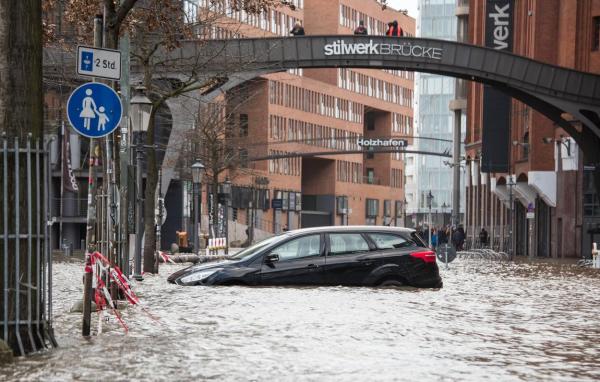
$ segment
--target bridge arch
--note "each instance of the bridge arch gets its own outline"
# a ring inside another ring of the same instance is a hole
[[[545,63],[503,51],[451,41],[419,38],[394,38],[382,36],[362,36],[348,35],[310,36],[197,41],[184,41],[178,49],[162,53],[170,64],[161,75],[165,77],[176,76],[187,68],[202,68],[203,72],[198,81],[217,77],[225,79],[221,87],[203,96],[205,100],[258,76],[297,68],[358,68],[404,70],[432,73],[470,80],[490,85],[539,111],[567,131],[590,157],[600,161],[597,145],[600,141],[600,75],[578,71]],[[580,132],[571,123],[572,118],[580,122],[583,128]]]

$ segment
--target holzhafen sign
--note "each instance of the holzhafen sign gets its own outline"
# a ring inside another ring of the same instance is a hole
[[[428,47],[416,44],[399,44],[375,43],[371,39],[369,43],[348,43],[343,40],[338,40],[333,43],[324,46],[324,51],[326,56],[337,55],[347,55],[351,54],[366,55],[396,55],[410,57],[419,57],[440,60],[442,57],[443,50],[439,48]]]

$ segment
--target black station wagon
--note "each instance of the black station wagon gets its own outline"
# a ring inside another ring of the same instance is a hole
[[[442,288],[442,281],[440,277],[435,254],[413,230],[405,228],[369,226],[333,226],[294,230],[264,240],[235,254],[225,261],[191,266],[169,276],[168,281],[180,285],[333,285],[356,286],[409,286],[429,288]]]

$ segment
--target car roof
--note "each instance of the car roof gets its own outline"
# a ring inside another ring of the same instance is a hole
[[[299,229],[286,232],[286,234],[295,236],[297,235],[313,233],[331,232],[335,233],[342,232],[379,232],[402,233],[410,233],[415,231],[414,229],[402,227],[388,226],[355,225],[348,225],[346,226],[325,226]]]

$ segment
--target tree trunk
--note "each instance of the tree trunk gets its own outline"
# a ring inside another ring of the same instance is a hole
[[[211,210],[212,216],[212,225],[215,237],[218,237],[219,233],[218,229],[220,228],[218,224],[219,220],[218,211],[219,213],[218,204],[218,172],[213,171],[212,182],[211,187],[212,201]]]
[[[37,0],[0,0],[0,130],[8,139],[10,148],[14,143],[14,138],[20,138],[21,147],[25,146],[28,135],[35,139],[42,140],[43,130],[42,72],[42,43],[41,2]],[[28,239],[21,236],[17,239],[8,239],[9,249],[7,254],[0,246],[0,308],[0,324],[7,311],[9,321],[14,320],[17,312],[21,320],[28,317],[32,320],[41,320],[41,316],[36,316],[41,310],[35,309],[35,305],[28,304],[24,294],[41,286],[37,266],[28,256]],[[9,235],[18,232],[27,236],[28,228],[27,182],[37,182],[34,171],[28,180],[25,164],[27,159],[27,154],[19,154],[19,171],[15,174],[15,155],[9,155],[9,160],[5,164],[0,157],[0,169],[4,166],[13,171],[8,171],[7,184],[0,183],[0,236],[7,228]],[[15,352],[29,353],[42,345],[37,338],[28,336],[27,326],[22,320],[19,326],[9,325],[7,342]],[[30,206],[33,222],[44,220],[43,211],[38,209],[35,202]],[[20,286],[20,305],[16,306],[16,292],[13,286],[18,282]],[[31,271],[31,285],[27,286],[27,268]],[[4,227],[3,214],[8,213],[8,226]],[[16,225],[15,208],[19,215],[19,226]],[[17,258],[20,264],[18,272],[14,272]],[[32,200],[36,201],[35,187],[33,187]],[[4,210],[4,200],[8,201],[8,211]],[[18,179],[20,188],[17,194],[15,185]],[[5,292],[4,284],[7,280],[10,287]],[[4,261],[8,262],[8,269],[4,269]],[[8,297],[8,304],[4,304],[4,297]],[[17,339],[17,334],[21,340],[22,348]],[[40,300],[33,303],[42,305]],[[7,185],[7,193],[2,192]],[[0,333],[5,329],[2,325]]]

